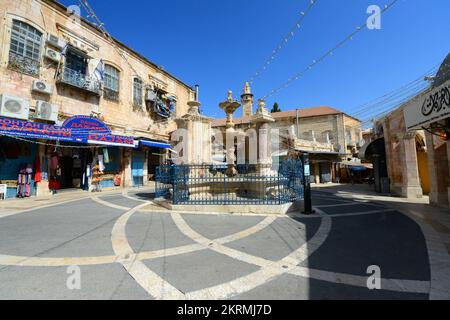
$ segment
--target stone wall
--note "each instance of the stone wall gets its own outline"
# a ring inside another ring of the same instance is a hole
[[[160,140],[168,139],[168,133],[177,128],[172,120],[158,123],[152,120],[148,112],[141,111],[133,112],[133,80],[136,75],[134,69],[147,85],[157,84],[178,99],[176,115],[181,116],[185,114],[188,108],[187,103],[190,99],[192,91],[188,86],[123,45],[117,43],[113,45],[95,28],[83,22],[81,26],[73,23],[64,7],[49,0],[1,0],[0,5],[0,40],[2,44],[0,51],[0,94],[7,94],[24,98],[29,100],[31,106],[36,106],[36,100],[43,100],[60,106],[60,114],[62,118],[74,115],[90,115],[92,111],[100,111],[105,121],[113,130],[117,134],[132,134]],[[52,34],[64,39],[71,39],[83,44],[92,60],[103,59],[105,63],[116,67],[120,72],[120,94],[118,102],[113,102],[76,89],[56,85],[55,76],[58,64],[44,58],[45,42],[48,33]],[[38,77],[34,77],[10,70],[8,66],[11,35],[11,28],[13,19],[23,21],[32,26],[43,33],[43,38],[41,52],[41,65]],[[31,92],[32,82],[37,79],[50,83],[54,89],[51,97]],[[118,50],[127,58],[123,59]],[[146,41],[146,37],[141,40]]]

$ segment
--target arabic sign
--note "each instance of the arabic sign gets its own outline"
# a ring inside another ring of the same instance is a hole
[[[129,147],[135,148],[135,142],[133,137],[128,137],[112,135],[110,130],[104,123],[97,119],[81,116],[76,116],[67,120],[62,127],[40,123],[0,117],[0,135],[15,136],[26,138],[52,140],[56,140],[68,142],[84,143],[105,145]]]
[[[404,117],[407,131],[420,129],[430,124],[450,117],[450,81],[447,82],[419,98],[410,105],[404,109]]]

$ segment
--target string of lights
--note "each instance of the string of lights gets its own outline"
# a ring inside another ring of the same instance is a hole
[[[295,24],[289,31],[272,51],[272,52],[268,59],[265,60],[263,64],[259,67],[255,73],[248,81],[251,85],[255,79],[261,75],[275,59],[279,52],[288,44],[291,39],[295,37],[297,29],[301,29],[303,21],[307,16],[317,2],[319,0],[310,0],[308,8],[300,13],[301,17],[295,22]]]
[[[124,52],[118,47],[116,42],[115,40],[106,29],[103,22],[100,20],[92,8],[87,1],[88,0],[79,0],[79,2],[82,8],[86,11],[87,15],[88,18],[92,18],[94,21],[94,23],[97,27],[104,35],[109,41],[122,58],[129,66],[131,69],[139,79],[143,79],[128,59]]]
[[[361,26],[357,27],[356,30],[349,35],[317,59],[313,60],[311,64],[310,64],[304,69],[290,78],[283,84],[273,89],[262,98],[266,99],[276,94],[282,90],[290,86],[294,82],[298,80],[306,74],[310,70],[328,57],[333,55],[335,51],[336,51],[340,48],[345,44],[350,41],[358,34],[367,28],[367,23],[365,22]],[[387,11],[398,2],[398,0],[394,0],[384,7],[374,18],[379,16]]]

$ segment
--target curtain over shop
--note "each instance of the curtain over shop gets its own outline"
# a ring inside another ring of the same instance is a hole
[[[86,116],[75,116],[68,119],[60,126],[51,125],[47,124],[0,117],[0,135],[30,139],[59,140],[57,141],[99,145],[135,148],[136,144],[133,137],[129,137],[114,135],[105,123],[97,119]]]

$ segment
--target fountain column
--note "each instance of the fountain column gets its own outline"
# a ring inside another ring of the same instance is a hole
[[[211,135],[212,131],[211,126],[212,119],[200,114],[199,109],[201,103],[197,99],[188,102],[189,109],[187,114],[175,120],[177,127],[180,131],[180,133],[183,137],[185,147],[183,150],[182,164],[193,164],[197,165],[210,164],[212,160]]]
[[[258,162],[258,167],[257,171],[259,175],[264,176],[270,174],[272,167],[271,132],[270,122],[271,123],[275,122],[275,120],[266,108],[264,100],[260,99],[258,108],[256,114],[253,116],[251,121],[255,126],[257,134],[258,146],[258,152],[257,156]]]
[[[240,106],[239,102],[235,101],[232,95],[232,91],[229,90],[227,100],[219,104],[219,106],[226,114],[226,161],[228,167],[226,173],[227,176],[235,176],[237,173],[235,162],[236,161],[234,140],[235,140],[236,131],[235,130],[235,125],[233,122],[233,114]]]

